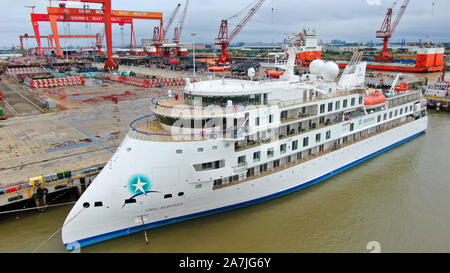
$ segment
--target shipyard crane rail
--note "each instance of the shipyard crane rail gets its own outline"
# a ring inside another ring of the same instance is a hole
[[[258,0],[254,6],[250,10],[237,26],[236,26],[229,36],[228,33],[228,20],[226,19],[222,20],[220,28],[219,33],[215,42],[215,44],[221,46],[222,51],[217,61],[218,64],[228,63],[232,62],[230,55],[227,53],[227,49],[231,41],[237,36],[252,17],[259,9],[261,7],[265,0]],[[237,17],[237,15],[230,17],[231,18]]]
[[[395,31],[409,4],[410,0],[404,0],[404,1],[392,25],[392,19],[393,9],[398,1],[395,1],[393,7],[388,9],[386,16],[380,29],[376,33],[376,38],[383,38],[383,48],[378,57],[374,58],[378,61],[392,61],[392,57],[389,56],[388,47],[388,42],[392,35]]]

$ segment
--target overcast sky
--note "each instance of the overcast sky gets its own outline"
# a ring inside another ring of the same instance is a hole
[[[375,36],[375,32],[381,25],[387,10],[393,4],[394,0],[266,0],[260,10],[249,22],[233,42],[276,42],[283,41],[285,33],[299,32],[303,26],[316,29],[319,36],[324,42],[336,39],[351,41],[379,41]],[[410,41],[426,40],[437,41],[450,41],[450,0],[411,0],[410,4],[391,41],[399,41],[403,39]],[[220,20],[236,14],[255,0],[190,0],[189,6],[182,37],[182,41],[191,41],[190,33],[197,32],[196,43],[211,43],[218,34]],[[44,0],[0,0],[3,5],[0,11],[0,47],[9,47],[13,44],[19,45],[18,36],[24,33],[33,34],[29,13],[31,9],[23,7],[27,5],[36,5],[36,13],[45,13],[49,2]],[[169,16],[178,2],[184,4],[186,0],[112,0],[112,7],[116,10],[157,11],[163,12],[165,18]],[[157,25],[157,21],[135,20],[135,27],[136,37],[139,41],[143,38],[151,38],[153,34],[153,27]],[[103,24],[69,23],[71,34],[94,34],[98,32],[103,32]],[[122,28],[116,25],[113,28],[113,41],[115,45],[129,44],[130,36],[130,29],[128,25]],[[51,30],[48,22],[41,22],[40,27],[41,35],[51,34]],[[69,34],[67,24],[59,23],[60,34]],[[70,41],[67,45],[89,45],[86,41]],[[229,22],[230,30],[244,17],[242,16]],[[33,47],[37,45],[34,40],[27,40],[24,47]],[[394,13],[396,14],[403,0],[399,0]],[[182,13],[181,8],[174,25],[178,23]],[[84,4],[76,3],[70,3],[70,7],[77,7]],[[169,31],[168,37],[172,39],[173,29]],[[100,5],[90,4],[91,9]],[[59,3],[53,0],[53,6]]]

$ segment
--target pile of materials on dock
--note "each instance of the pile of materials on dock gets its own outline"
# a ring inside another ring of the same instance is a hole
[[[82,85],[86,84],[85,83],[85,79],[82,77],[76,76],[72,76],[74,77],[53,78],[43,79],[33,80],[29,78],[28,78],[24,80],[24,84],[32,88],[49,88],[65,86]]]
[[[135,74],[130,72],[128,77],[124,72],[120,73],[116,72],[114,73],[103,73],[103,77],[113,81],[119,82],[141,87],[153,88],[155,87],[176,86],[180,86],[185,84],[185,80],[181,77],[167,78],[154,78],[150,79],[142,78],[134,76]]]

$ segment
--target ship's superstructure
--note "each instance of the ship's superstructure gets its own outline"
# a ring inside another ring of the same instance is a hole
[[[327,178],[424,132],[427,127],[427,116],[421,91],[390,92],[385,94],[378,90],[364,88],[365,63],[354,61],[346,69],[338,82],[334,81],[340,71],[335,63],[324,63],[318,59],[310,64],[310,74],[294,75],[295,57],[300,50],[294,43],[288,48],[289,59],[284,65],[285,73],[277,80],[247,80],[217,79],[196,82],[188,80],[183,94],[169,94],[152,99],[151,106],[153,114],[137,119],[130,124],[130,131],[111,159],[75,205],[65,221],[62,233],[63,242],[69,249],[94,243],[145,229],[256,203],[292,192]]]

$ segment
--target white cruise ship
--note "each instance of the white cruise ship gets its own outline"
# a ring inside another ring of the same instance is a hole
[[[406,90],[398,93],[394,88],[384,93],[379,90],[364,88],[365,64],[353,59],[337,83],[338,69],[336,64],[314,60],[310,66],[310,74],[294,75],[295,54],[301,50],[293,44],[287,48],[289,57],[284,66],[285,72],[278,80],[250,80],[216,79],[196,82],[188,80],[183,94],[170,94],[152,99],[151,108],[154,114],[137,119],[130,124],[130,131],[107,164],[74,206],[67,217],[62,230],[62,239],[68,250],[159,226],[257,203],[290,193],[321,181],[415,137],[427,129],[426,103],[420,91]]]

